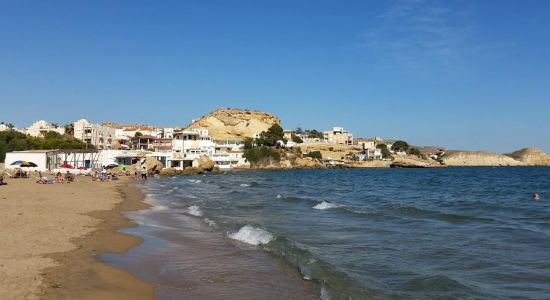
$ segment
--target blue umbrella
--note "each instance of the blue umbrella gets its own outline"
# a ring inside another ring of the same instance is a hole
[[[37,164],[33,163],[34,162],[22,161],[16,161],[9,165],[11,165],[11,166],[28,167],[37,167]]]

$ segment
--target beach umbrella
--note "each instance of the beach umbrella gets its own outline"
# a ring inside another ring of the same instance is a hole
[[[68,164],[63,164],[59,166],[59,168],[70,169],[74,169],[74,167],[72,165]]]
[[[37,167],[37,164],[33,163],[34,162],[24,161],[16,161],[9,165],[11,165],[11,166],[28,167]]]
[[[86,167],[82,166],[77,169],[81,170],[86,170]]]

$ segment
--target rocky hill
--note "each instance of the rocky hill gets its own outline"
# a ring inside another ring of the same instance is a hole
[[[550,155],[546,154],[542,149],[538,148],[524,148],[509,154],[505,154],[505,155],[523,163],[527,165],[550,165]]]
[[[451,166],[517,166],[526,165],[522,162],[514,159],[508,156],[491,152],[473,151],[449,151],[441,157],[442,162],[446,165]]]
[[[209,134],[216,140],[242,140],[247,137],[251,137],[255,134],[266,130],[274,124],[280,124],[279,118],[269,113],[242,109],[222,108],[210,113],[191,123],[186,129],[187,130],[195,128],[205,128],[209,130]]]

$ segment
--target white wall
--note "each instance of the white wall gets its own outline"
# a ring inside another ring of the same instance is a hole
[[[47,157],[46,153],[22,152],[7,152],[5,160],[5,168],[9,169],[13,169],[18,166],[11,166],[12,163],[19,160],[32,162],[38,165],[34,168],[25,168],[26,170],[47,171]]]

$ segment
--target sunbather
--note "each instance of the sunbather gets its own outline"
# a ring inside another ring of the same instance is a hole
[[[63,177],[61,173],[62,172],[58,172],[55,177],[55,182],[58,183],[63,183],[64,179],[63,181]]]
[[[4,177],[5,175],[3,171],[0,171],[0,185],[5,185],[6,183],[4,181]]]
[[[68,182],[66,183],[74,182],[74,175],[69,172],[71,171],[67,171],[67,173],[65,175],[65,180]]]

